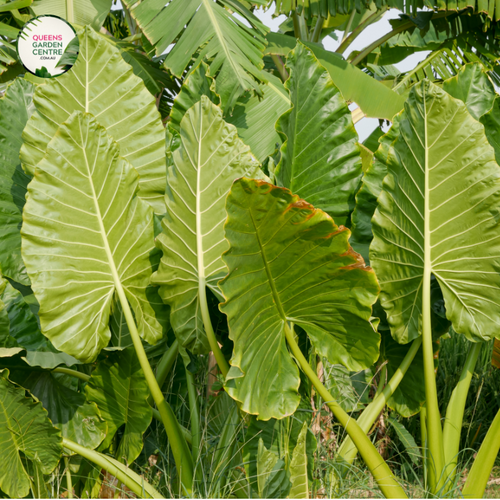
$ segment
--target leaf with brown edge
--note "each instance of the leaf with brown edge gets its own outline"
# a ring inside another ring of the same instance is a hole
[[[230,337],[234,342],[234,351],[226,383],[226,391],[235,399],[242,402],[242,410],[252,414],[258,414],[260,419],[281,418],[294,412],[299,403],[299,372],[287,350],[284,331],[285,322],[300,325],[307,333],[318,353],[333,363],[339,363],[353,370],[367,368],[378,358],[380,337],[370,324],[371,308],[379,290],[374,272],[364,265],[362,257],[351,249],[348,242],[350,231],[342,226],[337,226],[331,217],[285,189],[261,181],[243,178],[234,182],[225,206],[229,215],[224,229],[231,248],[222,255],[230,273],[219,284],[226,301],[220,308],[228,317]]]

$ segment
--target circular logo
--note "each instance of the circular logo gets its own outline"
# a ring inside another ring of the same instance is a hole
[[[26,70],[39,77],[50,78],[58,76],[69,70],[75,64],[79,50],[79,41],[75,31],[71,25],[63,19],[52,15],[44,15],[32,19],[24,25],[17,38],[17,50],[19,58]]]

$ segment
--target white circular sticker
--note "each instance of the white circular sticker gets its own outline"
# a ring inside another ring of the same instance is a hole
[[[79,50],[79,42],[75,31],[71,25],[63,19],[52,15],[43,15],[30,20],[21,30],[17,39],[17,50],[19,58],[26,70],[39,77],[50,78],[58,76],[69,70],[75,64]]]

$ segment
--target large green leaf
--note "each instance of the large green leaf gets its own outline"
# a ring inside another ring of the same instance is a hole
[[[291,498],[309,498],[308,460],[306,443],[307,439],[308,427],[307,422],[304,422],[295,447],[292,454],[292,458],[290,464],[290,479],[292,486],[288,496]]]
[[[189,109],[182,120],[180,128],[180,146],[173,153],[173,164],[168,168],[167,213],[162,222],[163,232],[157,239],[157,243],[164,253],[158,270],[153,276],[153,283],[160,285],[160,294],[164,302],[171,306],[171,323],[180,344],[195,353],[210,350],[204,330],[199,303],[199,288],[207,286],[215,294],[220,297],[217,282],[228,272],[220,254],[227,249],[223,226],[226,217],[225,200],[233,181],[237,178],[247,175],[252,177],[261,175],[258,165],[246,146],[239,140],[235,127],[224,122],[220,108],[214,105],[207,96],[202,96],[201,101]]]
[[[287,350],[284,331],[286,322],[296,323],[307,332],[318,353],[333,363],[340,363],[351,369],[361,369],[371,365],[377,358],[380,338],[369,322],[371,307],[376,298],[378,287],[374,273],[365,267],[361,257],[352,250],[348,243],[349,229],[338,227],[328,215],[288,191],[258,180],[240,179],[234,183],[227,201],[228,219],[224,227],[231,248],[222,256],[230,274],[219,284],[226,300],[221,309],[228,317],[231,338],[234,342],[234,349],[225,389],[234,398],[242,402],[242,409],[249,413],[258,414],[260,419],[279,418],[292,414],[299,404],[299,372]]]
[[[37,16],[44,15],[53,15],[64,18],[71,23],[82,26],[87,25],[91,25],[96,31],[100,29],[112,5],[112,0],[79,0],[75,2],[74,0],[35,0],[31,7]]]
[[[404,98],[358,68],[345,61],[340,55],[328,51],[315,44],[304,42],[306,46],[312,50],[320,63],[328,72],[334,84],[341,92],[345,100],[357,103],[366,116],[371,117],[392,120],[393,116],[402,110],[404,103]],[[276,33],[268,33],[267,38],[269,43],[264,54],[275,54],[285,56],[296,47],[297,38]]]
[[[387,169],[386,164],[391,144],[397,137],[399,130],[399,115],[396,115],[393,120],[393,124],[389,131],[379,139],[379,147],[375,153],[369,166],[363,176],[362,184],[356,195],[356,204],[351,217],[352,225],[352,234],[350,239],[350,243],[355,251],[360,253],[368,264],[369,262],[369,247],[373,237],[371,220],[377,206],[377,199],[382,189],[383,180],[387,173]]]
[[[31,481],[23,463],[24,459],[35,462],[45,474],[51,473],[58,464],[62,451],[62,440],[60,431],[53,426],[47,415],[46,411],[39,402],[34,402],[32,398],[26,397],[24,389],[11,383],[8,378],[9,370],[1,370],[0,375],[0,443],[2,443],[2,459],[0,463],[0,487],[10,498],[22,498],[27,496],[29,492]]]
[[[20,228],[22,221],[22,211],[25,201],[26,188],[30,178],[23,172],[19,158],[19,154],[22,143],[21,134],[30,116],[34,110],[33,99],[34,85],[22,79],[16,79],[14,83],[8,87],[4,97],[0,99],[0,266],[3,274],[14,280],[28,286],[29,281],[24,264],[21,257],[21,243]]]
[[[165,213],[164,196],[166,180],[165,147],[164,131],[154,98],[145,87],[141,79],[133,74],[131,67],[123,61],[119,51],[87,26],[83,31],[79,31],[80,45],[80,52],[77,62],[70,71],[37,88],[34,99],[37,112],[31,117],[23,134],[24,144],[21,150],[21,159],[25,170],[32,175],[36,166],[42,159],[49,142],[55,134],[59,125],[66,121],[74,111],[91,112],[118,144],[120,155],[130,162],[139,174],[139,196],[153,206],[157,213]]]
[[[70,439],[87,448],[94,449],[102,442],[106,435],[108,425],[102,420],[95,403],[86,402],[85,395],[75,391],[63,384],[48,371],[33,372],[23,383],[23,387],[27,388],[42,403],[55,427],[59,428],[63,437]]]
[[[111,306],[118,285],[122,287],[134,313],[140,335],[150,343],[154,343],[162,336],[162,327],[158,318],[161,301],[149,280],[157,260],[154,245],[153,211],[137,196],[139,180],[136,172],[126,160],[118,156],[118,146],[90,114],[76,112],[60,128],[48,146],[46,155],[37,167],[35,176],[28,187],[28,199],[24,211],[22,252],[35,295],[40,303],[39,313],[42,331],[52,342],[56,348],[85,362],[94,360],[102,348],[108,344],[111,334],[108,326]]]
[[[434,84],[425,81],[413,87],[400,120],[400,133],[390,150],[387,162],[388,174],[385,179],[378,207],[372,220],[375,238],[370,249],[371,262],[381,283],[381,302],[387,314],[393,337],[400,343],[407,343],[420,335],[420,319],[422,307],[422,287],[424,274],[434,275],[442,289],[448,319],[452,321],[453,328],[473,340],[491,339],[495,334],[500,318],[500,308],[494,292],[500,285],[497,260],[500,253],[497,209],[500,198],[500,169],[495,161],[494,152],[486,138],[483,126],[470,116],[464,103],[451,97]]]
[[[101,448],[105,450],[110,444],[118,429],[123,426],[123,432],[115,455],[117,459],[129,465],[137,458],[143,447],[143,434],[151,423],[152,411],[147,401],[149,394],[148,386],[135,352],[134,348],[129,348],[106,360],[99,363],[98,367],[93,372],[89,382],[85,388],[88,400],[95,402],[108,426],[108,432]]]
[[[238,2],[224,0],[219,3],[212,0],[171,0],[167,2],[152,0],[146,0],[138,4],[133,0],[124,0],[145,35],[155,47],[158,55],[163,53],[167,47],[177,39],[175,45],[165,58],[165,66],[175,75],[180,78],[188,65],[192,62],[193,56],[197,57],[195,65],[204,57],[211,58],[211,73],[217,75],[217,91],[225,108],[232,108],[238,96],[246,90],[252,90],[261,93],[254,77],[266,80],[261,71],[263,64],[262,58],[267,28],[252,14]],[[252,25],[254,29],[248,27],[226,9],[226,5],[238,14],[243,15]]]
[[[471,63],[462,67],[459,71],[457,75],[447,80],[443,84],[443,89],[453,97],[459,99],[465,103],[470,114],[477,120],[492,109],[496,93],[494,88],[488,77],[486,72],[480,64],[476,63]]]
[[[277,167],[276,174],[279,185],[289,188],[293,192],[333,217],[337,225],[345,225],[350,213],[354,207],[355,193],[359,185],[362,173],[360,150],[350,111],[345,101],[326,70],[320,64],[312,51],[299,42],[296,48],[288,54],[286,67],[291,75],[284,86],[289,90],[292,107],[277,121],[277,129],[283,137],[283,145],[281,149],[281,160]]]

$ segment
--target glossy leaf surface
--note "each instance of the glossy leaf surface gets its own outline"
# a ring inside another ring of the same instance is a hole
[[[163,232],[156,240],[163,253],[158,271],[153,275],[153,283],[160,285],[160,294],[164,302],[171,306],[171,323],[181,345],[196,353],[209,351],[208,341],[205,334],[199,304],[199,287],[206,285],[215,295],[221,297],[216,283],[228,273],[220,255],[227,249],[223,225],[226,219],[225,204],[226,197],[234,180],[245,175],[262,177],[257,162],[238,137],[235,127],[223,121],[221,109],[211,102],[207,96],[202,96],[201,101],[191,107],[182,120],[180,128],[180,147],[173,152],[173,165],[168,168],[167,214],[162,221]]]
[[[400,133],[390,150],[387,163],[388,171],[379,200],[379,206],[372,221],[375,235],[370,251],[371,261],[381,284],[381,302],[387,314],[393,337],[400,343],[407,343],[420,335],[419,321],[422,304],[422,286],[424,270],[435,276],[443,293],[447,314],[455,330],[474,340],[490,339],[495,335],[500,319],[500,308],[494,292],[500,285],[498,258],[500,254],[500,237],[498,233],[498,204],[500,200],[500,169],[495,161],[493,148],[489,145],[482,126],[470,116],[464,103],[451,97],[434,84],[423,82],[413,87],[400,119]]]
[[[153,212],[137,195],[139,179],[135,169],[124,159],[118,156],[118,147],[91,115],[76,112],[59,129],[53,140],[49,143],[45,158],[38,164],[35,177],[28,187],[29,196],[24,210],[23,237],[23,256],[32,282],[33,290],[40,304],[39,314],[43,333],[51,340],[55,347],[85,362],[94,360],[102,348],[108,344],[110,337],[109,318],[117,281],[121,283],[134,313],[140,335],[150,343],[154,343],[162,336],[162,328],[154,308],[161,308],[161,300],[149,282],[155,263]]]
[[[378,357],[379,336],[369,322],[371,307],[376,298],[378,287],[374,273],[364,266],[363,259],[348,246],[348,229],[337,227],[329,216],[288,191],[258,180],[240,179],[234,183],[227,201],[228,220],[225,226],[226,236],[231,248],[222,256],[230,274],[219,284],[226,300],[221,309],[228,317],[231,338],[234,342],[234,350],[229,373],[226,382],[226,389],[232,397],[242,402],[242,408],[249,413],[258,414],[260,419],[281,418],[294,412],[299,403],[299,376],[298,369],[287,350],[285,339],[285,321],[297,324],[306,331],[319,354],[326,357],[333,363],[340,363],[351,369],[361,369],[371,365]]]

